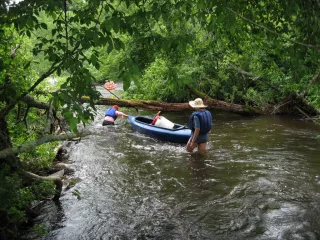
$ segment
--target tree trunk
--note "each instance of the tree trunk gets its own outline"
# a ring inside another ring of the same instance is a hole
[[[5,149],[12,148],[12,145],[11,140],[9,134],[7,123],[5,119],[4,118],[0,118],[0,152]],[[16,157],[14,154],[3,159],[2,162],[0,159],[0,164],[6,163],[11,166],[16,167],[18,162]]]
[[[190,91],[192,93],[196,96],[202,98],[207,105],[211,108],[213,109],[217,109],[235,113],[242,115],[257,115],[264,114],[263,112],[253,107],[243,105],[239,104],[228,103],[226,102],[210,98],[209,96],[202,92],[198,90],[187,85],[186,86]]]
[[[97,105],[118,105],[124,107],[131,107],[151,110],[155,111],[172,112],[190,111],[195,110],[187,103],[169,103],[156,101],[138,100],[123,100],[107,98],[101,98],[94,103]],[[207,97],[203,99],[205,104],[208,106],[207,109],[215,109],[222,110],[239,114],[244,115],[253,115],[262,114],[258,110],[248,107],[242,105],[229,103],[213,99]],[[81,100],[82,103],[88,102],[91,100],[87,97],[82,97]]]
[[[295,95],[296,94],[291,95],[282,102],[276,105],[271,106],[264,111],[256,109],[254,107],[237,104],[229,103],[211,98],[201,92],[197,90],[193,89],[195,95],[202,98],[207,106],[207,109],[214,109],[221,110],[234,113],[241,115],[253,116],[256,115],[265,115],[288,114],[299,114],[298,108],[302,108],[308,114],[311,116],[320,115],[320,110],[316,109],[312,106],[304,99],[299,96]],[[94,103],[97,105],[118,105],[124,107],[131,107],[136,108],[146,109],[154,111],[173,112],[191,111],[193,110],[188,103],[170,103],[154,101],[140,100],[125,100],[106,98],[101,98]],[[91,100],[87,97],[82,97],[80,102],[85,103]]]
[[[310,114],[310,116],[319,116],[320,114],[320,110],[311,105],[301,94],[293,93],[287,97],[281,102],[275,106],[274,107],[272,114],[298,114],[302,113],[302,108],[304,112],[303,115],[305,115],[308,119]]]

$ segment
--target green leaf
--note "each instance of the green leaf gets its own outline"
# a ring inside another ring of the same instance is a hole
[[[61,68],[57,68],[56,72],[57,70],[57,75],[60,76],[61,76]]]
[[[93,34],[93,39],[94,43],[98,45],[99,43],[99,38],[97,34]]]
[[[110,43],[107,48],[107,53],[111,53],[113,49],[113,47]]]
[[[39,51],[37,50],[39,49],[35,48],[32,50],[34,56],[37,56]]]
[[[104,23],[105,29],[110,32],[113,27],[113,23],[111,19],[106,19]]]
[[[97,62],[98,60],[98,59],[95,54],[92,54],[90,58],[91,61],[94,66]]]
[[[77,129],[78,119],[74,117],[68,119],[69,126],[72,131],[76,133],[77,131],[78,133]]]
[[[0,58],[0,71],[2,71],[5,67],[3,60]]]
[[[129,89],[131,82],[131,78],[129,73],[125,73],[123,77],[123,88],[125,92],[127,89]]]
[[[81,200],[81,196],[79,191],[78,190],[74,190],[72,193],[72,195],[73,195],[78,199],[76,200]]]
[[[113,29],[117,34],[119,31],[119,22],[118,21],[114,21],[113,24]]]
[[[29,61],[24,67],[24,69],[26,69],[30,67],[31,61]]]
[[[42,28],[47,30],[47,24],[43,23],[41,23],[41,26]]]
[[[156,20],[160,20],[159,19],[161,16],[161,10],[160,12],[159,10],[155,12],[154,17]]]
[[[26,23],[30,28],[33,24],[32,18],[27,18]]]
[[[114,47],[118,52],[120,49],[120,44],[118,40],[119,39],[114,39]]]
[[[97,61],[94,65],[98,71],[100,68],[100,63],[98,62]]]
[[[38,19],[34,16],[32,16],[32,18],[33,22],[38,23]]]

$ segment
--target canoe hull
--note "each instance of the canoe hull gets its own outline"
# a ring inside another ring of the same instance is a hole
[[[141,133],[158,139],[164,141],[179,143],[187,143],[191,135],[191,130],[185,126],[178,124],[174,123],[174,129],[168,129],[151,125],[151,123],[153,119],[147,117],[137,116],[128,116],[128,120],[132,128]]]

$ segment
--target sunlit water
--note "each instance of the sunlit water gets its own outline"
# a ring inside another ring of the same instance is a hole
[[[116,126],[101,126],[105,107],[101,107],[94,123],[88,127],[96,133],[71,145],[69,162],[74,165],[75,172],[67,177],[82,179],[73,188],[64,191],[59,205],[48,201],[42,208],[42,213],[35,222],[44,226],[50,231],[44,238],[48,240],[109,239],[261,239],[320,239],[320,143],[315,139],[320,129],[309,123],[284,117],[266,117],[246,118],[236,115],[211,111],[215,120],[210,137],[207,156],[187,153],[184,145],[162,142],[138,133],[132,130],[126,119],[119,119]],[[190,113],[164,113],[165,117],[176,123],[186,124]],[[154,116],[155,112],[147,111],[136,112],[134,109],[122,109],[132,115]],[[76,190],[80,193],[80,201],[71,193]]]

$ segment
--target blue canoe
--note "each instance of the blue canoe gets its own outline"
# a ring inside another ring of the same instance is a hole
[[[154,120],[151,118],[140,116],[128,116],[128,120],[132,128],[139,132],[150,136],[164,141],[179,143],[187,143],[191,135],[191,130],[186,126],[175,123],[173,129],[169,129],[151,125],[151,122]]]

